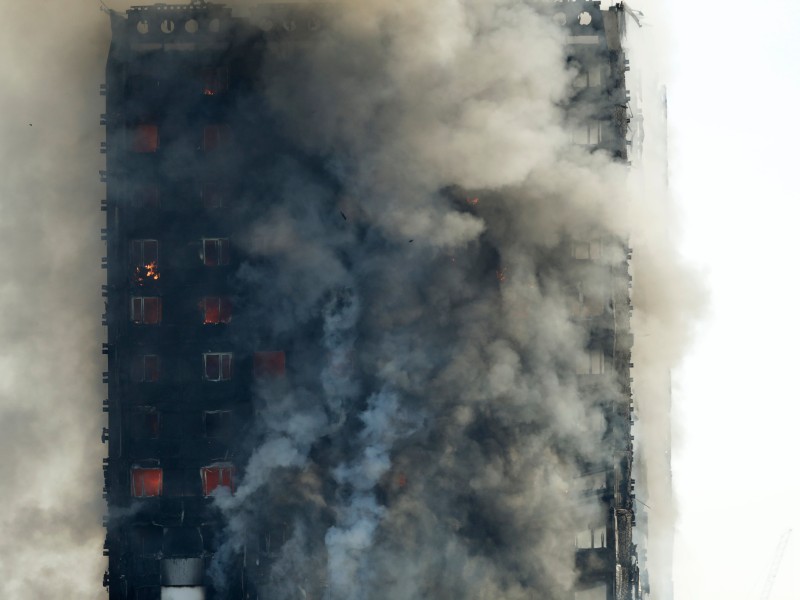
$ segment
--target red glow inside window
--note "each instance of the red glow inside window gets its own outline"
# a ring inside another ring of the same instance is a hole
[[[133,363],[132,376],[134,381],[139,382],[151,383],[159,380],[160,376],[160,358],[156,355],[144,355],[135,358]]]
[[[139,324],[151,325],[160,323],[162,314],[161,297],[133,297],[131,300],[132,309],[131,318],[134,323]]]
[[[230,260],[230,244],[228,238],[207,238],[203,240],[203,261],[206,266],[221,266],[229,264]]]
[[[204,356],[204,378],[209,381],[226,381],[231,379],[232,365],[232,353],[206,353]]]
[[[232,314],[232,303],[229,297],[217,297],[205,297],[203,301],[204,315],[204,324],[227,324],[231,322]]]
[[[147,124],[143,124],[137,126],[133,133],[132,148],[135,153],[156,153],[159,143],[159,134],[157,125]]]
[[[215,466],[203,467],[201,470],[201,475],[203,487],[203,494],[208,497],[215,490],[220,487],[227,487],[232,493],[234,490],[234,467],[230,465],[213,465]]]
[[[285,375],[286,369],[286,359],[284,351],[263,351],[254,353],[254,376],[261,378],[277,377]]]
[[[163,476],[161,468],[134,468],[132,471],[132,496],[137,498],[156,497],[162,495],[163,481]]]
[[[215,150],[227,143],[229,136],[227,127],[220,125],[209,125],[204,128],[203,137],[203,149],[207,152]]]

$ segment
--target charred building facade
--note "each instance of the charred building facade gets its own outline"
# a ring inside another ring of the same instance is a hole
[[[280,268],[241,240],[249,224],[268,218],[277,154],[306,161],[283,135],[281,127],[262,101],[262,91],[291,54],[291,48],[314,36],[322,25],[316,9],[277,4],[255,9],[247,20],[221,4],[194,2],[184,5],[134,6],[125,15],[111,11],[112,39],[104,88],[107,168],[106,230],[108,283],[105,287],[108,370],[105,488],[109,509],[106,550],[110,565],[104,582],[113,600],[195,600],[296,597],[272,594],[282,547],[290,538],[295,501],[277,502],[232,551],[225,547],[227,520],[217,501],[235,497],[251,455],[265,433],[257,426],[260,397],[283,394],[293,380],[313,381],[314,365],[326,364],[331,350],[319,341],[328,329],[321,316],[302,329],[263,327],[264,295],[250,277],[255,267],[271,273]],[[607,422],[597,460],[582,460],[570,497],[589,506],[585,526],[563,535],[575,538],[577,579],[574,600],[636,600],[643,598],[632,532],[635,524],[632,466],[630,367],[631,360],[629,252],[623,239],[601,232],[591,239],[565,239],[556,252],[569,272],[571,322],[585,333],[586,351],[576,376],[581,393],[597,398],[613,390],[600,404]],[[572,98],[561,107],[574,144],[626,161],[626,63],[621,44],[623,7],[601,10],[598,2],[560,2],[547,9],[567,31],[567,68],[575,73]],[[323,174],[327,166],[308,159],[307,171],[331,186],[331,213],[345,225],[353,218],[336,199],[336,177]],[[325,454],[345,454],[327,434],[309,450],[317,470],[335,472],[335,461]],[[392,471],[375,486],[379,502],[388,503],[407,486],[405,473]],[[297,598],[336,598],[324,580],[295,585]],[[450,187],[440,194],[471,212],[478,193]],[[476,254],[502,285],[506,273],[492,254],[480,249]],[[336,496],[334,476],[323,482],[321,497]],[[336,516],[316,507],[320,522],[331,527]],[[220,570],[220,552],[227,554]]]

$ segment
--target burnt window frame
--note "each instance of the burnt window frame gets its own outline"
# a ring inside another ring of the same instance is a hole
[[[229,489],[231,494],[235,494],[236,487],[235,482],[236,469],[234,465],[230,463],[215,463],[217,464],[208,465],[201,467],[200,474],[203,496],[207,498],[211,496],[215,490],[221,487],[225,487]],[[207,475],[214,471],[218,471],[218,481],[217,485],[209,489],[209,484]],[[224,473],[227,473],[229,480],[229,485],[224,484],[225,478]]]
[[[225,441],[230,439],[233,434],[233,428],[234,414],[232,410],[211,410],[203,412],[203,437],[209,440],[220,440]],[[218,418],[218,422],[214,423],[213,431],[208,425]]]
[[[203,380],[215,383],[229,381],[233,379],[234,359],[234,354],[231,352],[203,352]],[[217,362],[217,377],[213,378],[209,376],[209,359],[216,356]],[[225,377],[225,363],[227,360],[227,377]]]
[[[230,296],[204,296],[201,301],[202,317],[203,325],[226,325],[231,323],[233,314],[233,302]],[[214,310],[214,303],[216,307],[217,320],[209,320],[209,310]]]
[[[229,265],[231,261],[231,249],[230,238],[226,237],[204,237],[201,241],[201,256],[204,267],[223,267]],[[212,243],[215,248],[213,256],[214,260],[211,260],[212,255],[207,251]]]
[[[137,238],[131,240],[129,249],[130,255],[130,261],[133,267],[144,267],[151,264],[158,265],[160,254],[160,244],[158,239],[150,238]],[[146,255],[151,254],[146,251],[147,246],[154,247],[154,256],[153,260],[147,260]]]
[[[161,435],[163,422],[161,417],[161,413],[153,406],[137,406],[134,413],[136,418],[134,430],[137,439],[152,440],[160,439]]]
[[[163,493],[164,476],[162,467],[149,467],[133,466],[130,471],[131,475],[131,497],[136,498],[150,498],[161,497]],[[141,486],[141,494],[137,494],[137,483],[136,476],[138,472],[151,472],[158,473],[158,489],[156,493],[152,494],[148,494],[146,484],[142,483]]]
[[[161,296],[147,296],[137,295],[130,298],[130,314],[131,322],[136,325],[148,326],[161,325],[163,317],[163,305]],[[156,320],[148,320],[148,303],[155,303]],[[139,319],[137,319],[137,307],[138,309]]]
[[[149,353],[136,355],[133,360],[131,366],[131,380],[135,383],[156,383],[161,380],[162,372],[161,357],[156,354]]]

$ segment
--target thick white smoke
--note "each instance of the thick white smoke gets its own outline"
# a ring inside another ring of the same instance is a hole
[[[268,61],[264,92],[281,143],[264,171],[266,216],[244,233],[256,260],[239,274],[256,293],[263,341],[290,333],[324,349],[321,355],[295,349],[296,364],[287,381],[256,391],[264,407],[260,445],[249,462],[241,491],[221,503],[230,523],[226,545],[234,551],[248,545],[246,531],[270,526],[278,512],[287,532],[265,593],[275,598],[513,598],[569,598],[574,580],[574,533],[601,515],[571,502],[575,477],[589,465],[606,464],[613,444],[602,408],[608,402],[627,403],[623,385],[610,376],[583,388],[578,378],[596,341],[575,314],[628,299],[611,285],[613,271],[625,263],[625,241],[635,227],[659,227],[642,211],[632,210],[625,165],[571,144],[565,113],[576,72],[566,67],[566,33],[531,3],[515,1],[369,2],[342,0],[330,11],[324,32],[300,47],[273,50],[287,58]],[[663,273],[680,273],[668,248],[656,260],[646,293],[657,296]],[[584,263],[570,259],[571,242],[602,241],[602,254]],[[341,323],[331,337],[331,314]]]
[[[93,2],[69,3],[36,0],[3,3],[3,30],[0,39],[3,92],[0,102],[0,153],[4,170],[0,182],[0,245],[4,258],[0,272],[0,319],[2,386],[0,394],[0,499],[0,598],[32,600],[54,598],[81,600],[106,597],[101,583],[105,560],[103,556],[101,443],[102,399],[100,344],[103,340],[100,258],[104,253],[100,240],[102,187],[99,182],[102,98],[98,94],[109,37],[107,19]]]

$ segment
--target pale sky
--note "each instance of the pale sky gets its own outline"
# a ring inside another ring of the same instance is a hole
[[[781,534],[789,528],[795,529],[774,585],[772,600],[797,600],[800,590],[800,470],[796,467],[800,449],[800,394],[796,385],[800,313],[797,309],[798,194],[794,186],[800,172],[795,144],[800,137],[800,123],[795,111],[800,103],[800,42],[795,34],[800,5],[784,0],[761,5],[748,2],[707,3],[678,0],[668,5],[670,43],[666,49],[672,69],[669,85],[673,194],[683,214],[683,253],[700,270],[710,295],[708,314],[698,328],[695,345],[675,375],[675,480],[680,513],[677,529],[675,576],[677,600],[712,599],[738,600],[759,599]]]

